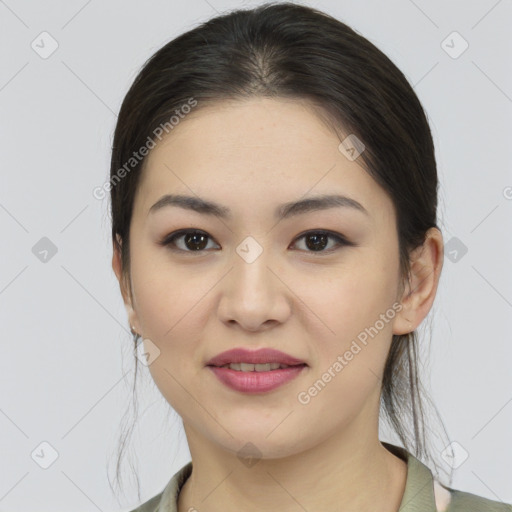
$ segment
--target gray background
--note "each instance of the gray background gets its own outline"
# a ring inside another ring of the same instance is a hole
[[[3,237],[0,271],[0,319],[2,330],[2,356],[0,360],[0,511],[128,510],[139,504],[128,473],[126,498],[119,505],[110,490],[106,473],[113,475],[120,422],[131,397],[133,359],[125,310],[112,269],[108,199],[96,200],[91,192],[108,179],[111,138],[121,100],[144,61],[168,40],[226,9],[261,3],[206,0],[140,2],[113,0],[32,1],[0,0],[0,170],[0,226]],[[407,76],[428,113],[435,141],[441,183],[439,216],[447,251],[439,292],[428,320],[433,326],[427,349],[431,376],[425,379],[450,435],[469,456],[456,468],[452,487],[512,503],[512,342],[509,329],[512,310],[512,180],[510,151],[512,99],[512,79],[510,70],[512,5],[510,1],[323,1],[302,3],[320,8],[352,26],[386,53]],[[141,400],[138,428],[131,444],[145,500],[158,493],[189,457],[180,421],[170,409],[147,375],[138,382]],[[59,48],[47,57],[54,39]]]

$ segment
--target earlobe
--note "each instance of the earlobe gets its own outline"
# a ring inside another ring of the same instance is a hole
[[[443,263],[443,241],[441,232],[436,228],[430,228],[423,244],[412,252],[410,258],[410,275],[400,301],[404,308],[396,315],[393,327],[393,334],[406,334],[416,329],[427,315],[431,308],[436,294]]]

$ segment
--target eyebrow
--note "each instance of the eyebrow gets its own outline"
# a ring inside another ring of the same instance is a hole
[[[274,213],[274,217],[279,220],[283,220],[291,217],[309,212],[341,207],[354,209],[370,216],[368,212],[361,203],[349,197],[341,195],[323,195],[286,203],[277,207]],[[148,210],[148,215],[167,207],[172,206],[194,211],[200,214],[217,217],[217,218],[228,220],[232,219],[232,213],[230,209],[217,203],[197,197],[184,195],[165,194]]]

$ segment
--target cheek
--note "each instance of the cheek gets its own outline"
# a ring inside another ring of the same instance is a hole
[[[173,374],[192,375],[203,365],[201,348],[208,321],[211,321],[212,290],[222,276],[199,265],[190,266],[173,264],[165,250],[148,247],[138,247],[138,252],[133,255],[131,269],[133,289],[135,301],[134,306],[144,337],[150,339],[160,350],[160,365]],[[150,371],[158,371],[158,366],[150,365]]]
[[[393,300],[396,295],[397,279],[389,267],[362,257],[349,266],[329,271],[329,277],[323,280],[320,276],[310,282],[306,281],[301,288],[300,297],[310,308],[322,322],[326,335],[325,339],[329,339],[341,341],[350,339],[356,336],[363,330],[373,324],[392,306]]]
[[[193,272],[172,264],[165,254],[165,250],[141,251],[132,258],[132,279],[135,302],[135,309],[145,335],[152,335],[156,339],[166,343],[172,339],[186,327],[199,327],[201,323],[197,317],[201,312],[199,304],[211,285],[204,272],[199,271]]]
[[[360,257],[351,265],[337,271],[338,278],[327,281],[317,288],[322,293],[315,293],[313,287],[304,301],[322,320],[317,329],[316,346],[318,361],[318,367],[314,376],[323,380],[322,375],[330,370],[337,375],[331,388],[342,394],[348,393],[345,400],[357,400],[357,396],[367,394],[379,381],[391,342],[393,321],[396,311],[393,307],[399,273],[391,271],[395,267],[381,256],[369,254]],[[338,356],[343,358],[340,364]],[[338,360],[337,368],[333,367]],[[324,380],[330,379],[328,374]],[[339,364],[344,367],[341,371]],[[309,333],[312,338],[314,333]]]
[[[190,403],[190,395],[185,391],[199,374],[202,362],[199,358],[200,352],[201,337],[207,317],[201,307],[201,299],[206,293],[205,278],[187,273],[179,272],[166,265],[147,264],[143,264],[141,259],[132,263],[132,278],[136,313],[139,320],[144,338],[144,349],[158,350],[158,355],[148,368],[156,385],[169,404],[182,414]]]

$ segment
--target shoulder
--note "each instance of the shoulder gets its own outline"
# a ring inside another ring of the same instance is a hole
[[[162,498],[163,492],[161,492],[135,509],[134,509],[128,512],[157,512]]]
[[[434,479],[434,488],[437,512],[512,512],[512,504],[508,504],[503,502],[486,498],[467,492],[447,487],[443,485]]]
[[[158,494],[129,512],[177,512],[178,500],[179,493],[185,482],[191,474],[192,470],[192,462],[190,461],[175,473],[163,490],[163,491]]]
[[[512,512],[512,504],[509,504],[499,501],[488,499],[471,493],[458,490],[451,490],[452,497],[451,502],[451,506],[447,511],[449,512]]]

